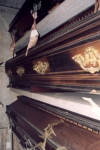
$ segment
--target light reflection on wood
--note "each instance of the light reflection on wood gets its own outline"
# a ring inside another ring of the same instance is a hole
[[[52,135],[56,136],[56,135],[53,129],[53,126],[55,126],[61,123],[63,123],[65,122],[61,119],[60,121],[56,123],[48,124],[48,126],[43,130],[45,130],[43,135],[39,137],[42,137],[40,138],[44,139],[44,142],[41,142],[35,145],[34,148],[34,149],[40,147],[41,147],[42,150],[46,150],[45,146],[46,148],[46,142],[48,138],[52,138],[51,134]],[[59,150],[67,150],[66,147],[60,146],[56,149]]]

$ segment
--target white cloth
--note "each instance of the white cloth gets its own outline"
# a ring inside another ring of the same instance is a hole
[[[39,35],[37,31],[38,30],[32,30],[31,33],[30,37],[34,37],[38,35]]]

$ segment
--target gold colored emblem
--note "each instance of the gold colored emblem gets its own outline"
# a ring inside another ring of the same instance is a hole
[[[19,76],[21,76],[25,73],[25,69],[23,67],[19,66],[16,71]]]
[[[41,147],[42,150],[47,150],[45,149],[46,145],[46,142],[48,138],[52,138],[51,134],[52,135],[56,136],[56,135],[54,131],[53,127],[61,123],[65,123],[63,122],[65,121],[61,120],[60,121],[56,123],[48,124],[48,125],[44,130],[44,134],[41,136],[40,136],[44,141],[45,142],[41,142],[35,145],[34,148],[35,149],[39,147]],[[67,150],[67,148],[63,146],[60,146],[56,149],[59,150]]]
[[[48,62],[44,62],[38,61],[36,65],[33,66],[33,70],[34,70],[40,74],[44,75],[48,69],[49,67],[49,63]]]
[[[44,138],[44,142],[41,142],[35,145],[34,148],[41,147],[42,150],[47,150],[45,148],[47,139],[49,138],[53,138],[51,136],[52,133],[55,137],[56,135],[53,129],[53,126],[57,125],[59,123],[54,123],[52,124],[48,124],[48,125],[44,130],[44,134],[41,136],[40,136],[43,140]]]
[[[59,146],[56,150],[69,150],[67,148],[63,146]]]
[[[88,47],[85,51],[84,56],[83,56],[80,54],[73,56],[72,59],[76,61],[74,62],[77,62],[83,70],[84,70],[93,74],[93,73],[98,72],[100,71],[100,57],[98,51],[92,47]]]
[[[12,75],[12,70],[10,69],[9,68],[6,72],[7,75],[10,76]]]

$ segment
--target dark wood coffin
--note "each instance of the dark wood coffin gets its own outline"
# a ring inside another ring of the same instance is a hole
[[[24,96],[19,96],[17,100],[13,103],[7,106],[6,112],[9,118],[10,122],[11,123],[13,132],[16,134],[24,148],[29,148],[32,150],[35,148],[37,149],[40,148],[43,150],[95,150],[99,150],[100,148],[100,123],[96,120],[92,120],[91,118],[87,118],[69,111],[55,107],[51,105],[34,100]]]
[[[32,92],[43,91],[80,91],[89,92],[93,90],[100,91],[100,20],[100,11],[94,13],[93,6],[87,10],[76,16],[65,23],[59,27],[42,37],[34,48],[30,49],[27,57],[25,57],[25,53],[26,47],[20,51],[18,55],[14,58],[7,61],[5,66],[7,75],[10,77],[12,87],[17,88],[28,90]]]
[[[39,5],[38,4],[40,0],[26,0],[25,2],[17,14],[12,21],[9,26],[9,31],[11,35],[14,35],[15,41],[16,42],[21,38],[30,30],[33,23],[33,18],[31,14],[31,10],[33,10],[33,5],[35,4]],[[41,0],[41,6],[39,10],[38,11],[37,9],[38,13],[37,23],[41,21],[44,17],[48,15],[49,10],[51,10],[58,2],[59,4],[64,0],[47,0],[49,1],[45,0]]]

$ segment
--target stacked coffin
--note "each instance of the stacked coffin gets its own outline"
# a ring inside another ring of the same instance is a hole
[[[34,100],[24,96],[19,96],[17,101],[8,106],[7,107],[7,112],[6,112],[8,116],[14,132],[20,140],[21,145],[28,150],[40,149],[45,150],[81,150],[79,149],[86,150],[99,150],[100,148],[100,122],[71,112],[64,109],[60,109],[57,107],[52,106],[45,103],[42,103],[36,100]]]
[[[16,51],[16,57],[13,58],[7,61],[5,67],[6,73],[9,77],[10,81],[10,86],[18,90],[20,89],[26,91],[33,92],[61,92],[61,93],[70,91],[70,96],[72,93],[72,91],[81,91],[84,96],[81,97],[81,99],[86,101],[85,105],[91,105],[92,111],[90,112],[96,111],[96,115],[100,112],[99,107],[99,103],[98,99],[96,104],[93,100],[85,98],[85,92],[93,92],[97,93],[100,89],[100,48],[100,12],[98,11],[94,13],[94,6],[92,6],[81,13],[70,19],[55,29],[46,34],[40,38],[36,46],[30,49],[28,54],[29,55],[25,56],[26,46],[18,51]],[[13,132],[17,135],[23,148],[30,150],[36,149],[49,150],[99,150],[100,144],[100,122],[98,118],[84,116],[84,115],[79,113],[73,112],[68,109],[68,101],[66,101],[63,106],[67,106],[66,108],[62,107],[62,103],[58,104],[61,106],[52,105],[51,100],[49,104],[47,99],[46,104],[42,98],[41,102],[24,96],[19,96],[17,100],[12,104],[7,106],[7,110],[6,112],[9,118]],[[15,18],[10,25],[9,31],[14,38],[15,45],[22,37],[26,36],[26,34],[31,28],[33,21],[33,19],[30,13],[31,7],[34,1],[30,0],[25,2],[25,3]],[[55,1],[50,0],[47,7],[45,11],[39,13],[38,22],[44,17],[48,14],[48,10],[52,9],[52,4],[54,3],[53,7],[58,5],[58,3],[63,1]],[[78,101],[77,96],[71,99],[70,104],[74,101]],[[85,102],[82,100],[82,104]],[[73,108],[73,105],[70,106]],[[85,115],[85,108],[84,113]]]
[[[96,91],[100,90],[100,80],[99,76],[100,66],[100,49],[99,51],[100,43],[100,33],[99,35],[100,29],[100,11],[94,13],[94,8],[93,6],[63,24],[39,39],[38,44],[34,47],[30,49],[27,58],[25,55],[26,47],[17,52],[15,58],[11,59],[6,62],[6,71],[7,75],[11,77],[11,83],[12,87],[17,88],[28,90],[32,92],[37,91],[51,91],[83,91],[87,92],[91,91],[95,89]]]

